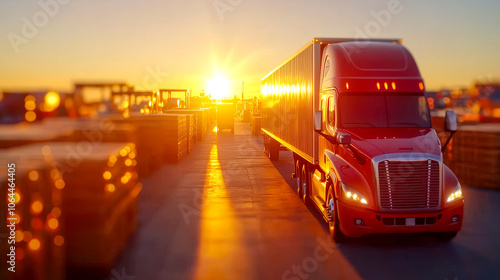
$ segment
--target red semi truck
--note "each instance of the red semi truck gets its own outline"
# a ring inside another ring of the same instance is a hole
[[[329,225],[331,235],[335,240],[375,233],[395,233],[434,232],[445,240],[452,239],[461,228],[462,224],[464,204],[461,187],[455,175],[443,162],[441,143],[432,126],[428,105],[424,93],[424,84],[415,61],[409,51],[401,44],[401,40],[374,40],[315,38],[269,74],[262,79],[261,88],[262,102],[262,131],[264,135],[264,152],[274,161],[279,159],[279,151],[283,146],[294,153],[295,172],[291,175],[296,178],[298,195],[305,202],[312,203],[322,214]],[[457,120],[453,111],[447,111],[445,130],[450,132],[450,139],[457,128]]]

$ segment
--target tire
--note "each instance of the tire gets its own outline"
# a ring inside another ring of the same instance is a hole
[[[334,194],[332,185],[330,183],[330,188],[328,189],[327,202],[326,208],[329,227],[330,236],[334,241],[338,242],[342,242],[346,240],[346,236],[341,232],[339,225],[338,213],[337,208],[337,202]]]
[[[296,158],[295,165],[295,169],[296,183],[297,189],[296,191],[299,197],[301,196],[300,192],[301,188],[301,180],[300,175],[301,177],[300,166],[300,161],[297,159]]]
[[[303,164],[301,170],[301,177],[300,175],[301,183],[301,189],[299,195],[299,196],[304,204],[307,204],[308,195],[309,181],[306,165],[307,164]]]
[[[447,242],[451,241],[452,239],[456,237],[457,233],[458,232],[444,232],[440,233],[437,233],[437,237],[440,241]]]

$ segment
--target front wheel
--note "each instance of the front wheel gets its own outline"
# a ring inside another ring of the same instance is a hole
[[[326,209],[327,213],[327,217],[329,222],[329,230],[331,238],[336,241],[339,242],[345,241],[346,237],[345,236],[341,231],[339,226],[338,213],[336,204],[336,200],[333,192],[333,188],[331,187],[330,187],[328,192]]]

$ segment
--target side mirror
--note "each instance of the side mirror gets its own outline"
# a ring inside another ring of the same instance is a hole
[[[452,110],[447,110],[445,114],[445,130],[446,132],[450,132],[450,134],[444,145],[442,147],[440,152],[444,153],[451,139],[457,130],[457,120],[456,113]]]
[[[314,130],[317,132],[321,132],[322,130],[322,122],[323,124],[322,115],[322,111],[315,111],[314,114]]]
[[[456,132],[457,130],[457,120],[456,113],[452,110],[447,110],[445,114],[445,131],[448,132]]]
[[[348,134],[338,133],[337,136],[337,141],[339,144],[343,144],[347,145],[351,144],[351,136]]]

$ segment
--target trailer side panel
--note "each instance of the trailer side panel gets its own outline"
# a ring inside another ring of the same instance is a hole
[[[320,57],[317,50],[315,52],[316,44],[311,42],[299,51],[287,61],[280,66],[262,80],[262,125],[263,131],[288,148],[310,162],[314,162],[316,157],[314,153],[316,147],[313,143],[317,137],[314,135],[313,124],[313,110],[318,107],[313,103],[318,101],[317,93],[317,84],[314,78],[318,71],[315,71],[314,67],[318,67],[319,61],[315,63],[315,58]]]

